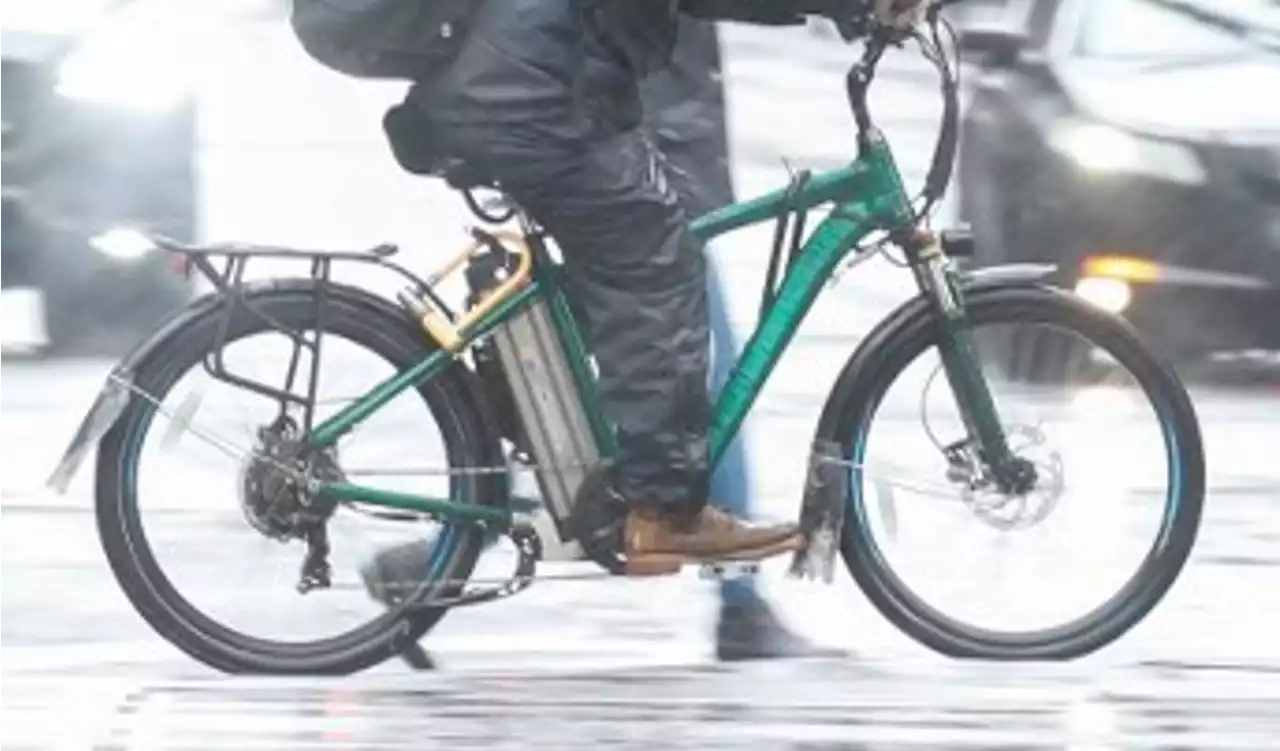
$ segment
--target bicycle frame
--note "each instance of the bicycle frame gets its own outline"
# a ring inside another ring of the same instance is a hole
[[[910,227],[915,217],[892,152],[880,133],[869,133],[858,159],[845,167],[814,175],[796,190],[778,190],[707,213],[692,223],[692,231],[705,241],[747,227],[827,204],[835,206],[792,257],[772,302],[767,306],[715,404],[709,436],[711,466],[717,465],[834,268],[870,233]],[[493,331],[539,299],[547,301],[601,448],[608,456],[617,450],[615,440],[602,415],[583,340],[568,306],[561,282],[561,268],[539,253],[530,283],[464,332],[467,346]],[[442,348],[376,387],[313,429],[307,442],[316,449],[330,446],[401,393],[445,369],[455,354]],[[509,510],[468,505],[348,483],[318,482],[313,490],[330,498],[410,510],[507,529],[513,524]]]

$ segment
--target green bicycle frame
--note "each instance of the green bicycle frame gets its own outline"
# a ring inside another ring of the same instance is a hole
[[[692,223],[692,232],[705,240],[776,218],[791,210],[803,211],[825,204],[834,204],[833,210],[813,231],[785,272],[773,302],[750,337],[715,405],[709,435],[710,464],[717,465],[831,272],[861,241],[873,231],[909,227],[915,216],[888,143],[877,133],[871,135],[858,158],[848,166],[811,176],[797,191],[779,190],[707,213]],[[616,451],[615,437],[602,416],[583,340],[567,305],[556,264],[536,264],[531,283],[465,331],[467,343],[476,341],[524,310],[532,302],[541,298],[549,304],[600,447],[607,456]],[[399,394],[432,377],[448,365],[455,354],[441,349],[381,384],[314,429],[308,442],[315,447],[328,447]],[[331,498],[388,506],[508,529],[512,520],[510,511],[403,494],[353,484],[320,482],[317,491]]]

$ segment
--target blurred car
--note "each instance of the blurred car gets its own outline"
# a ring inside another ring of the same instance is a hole
[[[960,32],[961,53],[973,64],[958,159],[958,208],[977,238],[977,263],[1052,262],[1060,265],[1059,280],[1108,310],[1123,312],[1155,346],[1179,362],[1216,352],[1280,348],[1280,5],[1270,0],[1012,0],[1000,23],[965,27]],[[1058,378],[1075,353],[1064,343],[1018,342],[1006,352],[1008,374],[1019,379]]]
[[[167,33],[145,1],[6,0],[0,49],[3,57],[0,110],[3,114],[3,236],[0,243],[3,272],[6,349],[56,354],[117,355],[192,297],[191,285],[170,271],[168,261],[140,233],[151,229],[189,242],[195,233],[194,105],[180,77],[184,62],[158,36]]]

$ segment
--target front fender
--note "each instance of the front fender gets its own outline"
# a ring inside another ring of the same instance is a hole
[[[838,440],[839,426],[851,404],[868,392],[865,378],[876,371],[881,354],[906,332],[936,315],[934,302],[926,294],[917,294],[904,302],[883,319],[860,341],[839,375],[819,419],[817,436],[819,440]],[[962,297],[968,292],[978,297],[1014,287],[1042,286],[1041,281],[1058,270],[1055,264],[1002,264],[957,272],[955,278]]]
[[[1054,274],[1059,268],[1057,264],[1045,263],[1010,263],[977,268],[958,272],[957,277],[962,289],[977,287],[1010,286],[1037,282]]]
[[[873,363],[877,353],[904,330],[933,315],[934,303],[924,294],[917,294],[904,302],[878,323],[858,344],[837,380],[837,386],[830,396],[819,425],[828,425],[829,421],[838,419],[846,403],[855,395],[859,381],[857,375]],[[966,292],[979,293],[1003,288],[1037,284],[1054,273],[1058,268],[1056,264],[1014,263],[989,266],[957,271],[954,277],[962,297]]]

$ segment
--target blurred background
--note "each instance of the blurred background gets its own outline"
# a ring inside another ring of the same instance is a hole
[[[434,214],[458,203],[439,186],[396,173],[376,124],[403,86],[344,79],[307,59],[288,36],[281,0],[225,0],[196,10],[153,0],[14,0],[4,11],[4,342],[6,353],[51,356],[118,355],[191,294],[137,233],[152,229],[182,240],[233,239],[353,245],[391,237],[416,250],[439,239],[451,226]],[[1280,252],[1280,158],[1277,154],[1277,8],[1267,0],[1186,3],[1151,0],[967,0],[949,11],[964,30],[966,126],[948,217],[970,223],[979,239],[978,263],[1052,260],[1063,267],[1058,281],[1127,316],[1182,364],[1229,357],[1263,363],[1279,345],[1273,319]],[[732,90],[735,170],[743,189],[776,180],[783,156],[798,166],[833,164],[848,156],[843,138],[781,140],[748,105],[757,90],[752,54],[788,36],[744,28],[742,54],[730,45],[730,65],[742,67],[745,82]],[[922,66],[919,92],[882,91],[880,112],[909,169],[919,169],[938,112]],[[775,61],[771,74],[844,59],[844,47],[825,22],[813,21],[803,46]],[[820,76],[789,96],[830,114],[836,129],[845,103]],[[1052,352],[1027,368],[1052,369]]]
[[[346,79],[307,58],[285,24],[288,0],[6,0],[2,10],[3,97],[2,388],[3,641],[6,686],[29,698],[5,720],[36,732],[49,692],[79,690],[85,677],[204,675],[146,629],[117,591],[94,538],[88,469],[63,499],[41,486],[113,361],[202,289],[179,277],[139,233],[154,230],[183,241],[242,241],[349,249],[395,241],[408,267],[430,270],[458,251],[471,216],[447,186],[400,172],[382,139],[381,114],[403,95],[404,85]],[[1141,706],[1095,699],[1118,685],[1140,697],[1163,697],[1162,670],[1244,671],[1249,680],[1219,691],[1248,699],[1185,727],[1195,748],[1228,748],[1229,728],[1251,728],[1253,740],[1280,737],[1260,687],[1280,670],[1280,603],[1272,594],[1279,569],[1280,321],[1280,4],[1274,0],[969,0],[949,10],[963,51],[964,128],[956,176],[936,224],[969,223],[979,243],[975,264],[1054,261],[1059,283],[1126,317],[1191,381],[1207,444],[1211,483],[1204,528],[1190,567],[1164,606],[1106,657],[1049,677],[1018,673],[1017,691],[1073,686],[1027,703],[1050,706],[1054,731],[1158,738]],[[855,54],[825,22],[792,29],[722,24],[733,175],[741,197],[783,185],[788,167],[831,168],[854,156],[853,128],[841,80]],[[587,586],[544,597],[536,587],[496,619],[468,613],[446,619],[437,642],[461,663],[517,665],[538,655],[555,664],[588,642],[607,660],[641,651],[677,659],[702,654],[709,600],[687,581],[646,605]],[[782,514],[794,508],[795,474],[825,394],[862,334],[915,291],[910,275],[876,259],[822,296],[797,338],[799,354],[783,361],[744,434],[753,450],[772,459],[751,468],[756,486]],[[840,672],[823,689],[858,707],[890,695],[912,707],[878,721],[895,729],[968,705],[965,692],[982,685],[1015,717],[1028,693],[1005,694],[976,673],[941,667],[882,622],[849,585],[839,595],[772,587],[784,613],[805,613],[800,630],[886,661],[855,678]],[[922,184],[941,111],[933,70],[912,51],[888,56],[871,102],[912,188]],[[754,325],[772,227],[737,232],[710,249],[728,286],[731,318],[741,332]],[[576,603],[584,620],[611,624],[605,640],[550,637],[533,657],[507,642],[497,621],[545,623],[549,634],[564,603]],[[1070,381],[1066,344],[1028,340],[996,366],[1016,382]],[[339,267],[338,277],[392,295],[397,280],[374,270]],[[809,719],[832,744],[854,732],[816,709]],[[286,263],[255,261],[250,276],[306,273]],[[669,623],[653,603],[680,603],[681,618]],[[935,691],[921,699],[912,688],[927,678]]]

